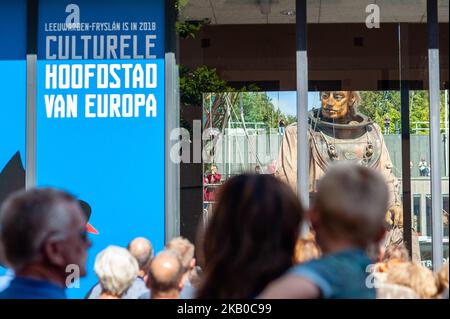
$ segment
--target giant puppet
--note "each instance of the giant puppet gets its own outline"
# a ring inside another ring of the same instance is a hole
[[[308,140],[310,153],[309,158],[309,191],[312,195],[317,189],[318,182],[330,166],[337,162],[347,161],[375,169],[383,175],[389,190],[389,208],[386,214],[386,219],[390,226],[390,230],[386,237],[385,246],[402,243],[403,239],[403,214],[398,181],[392,171],[393,166],[379,126],[366,116],[356,111],[360,97],[357,91],[331,91],[320,93],[321,109],[313,109],[309,114]],[[296,192],[297,188],[297,124],[293,123],[286,128],[279,155],[276,176],[288,183]],[[420,256],[417,235],[413,234],[413,259],[419,260]]]

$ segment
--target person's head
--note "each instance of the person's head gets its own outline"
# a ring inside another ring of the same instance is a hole
[[[175,299],[179,298],[179,294],[183,286],[183,267],[177,252],[170,250],[166,250],[157,254],[152,261],[149,272],[148,285],[151,291],[151,295],[152,299],[162,298]]]
[[[131,254],[136,260],[138,264],[139,270],[139,276],[143,277],[147,274],[151,261],[153,257],[153,247],[151,243],[147,238],[139,237],[132,240],[128,245],[128,249]]]
[[[127,249],[116,246],[109,246],[99,253],[96,257],[94,266],[94,270],[99,280],[102,289],[102,293],[112,297],[120,298],[132,284],[138,273],[138,264],[136,260]]]
[[[213,164],[212,166],[211,164],[211,170],[210,168],[211,174],[213,174],[217,173],[217,166]]]
[[[229,179],[218,191],[218,200],[205,231],[200,249],[202,258],[204,262],[202,281],[199,288],[198,297],[203,298],[247,298],[255,296],[263,290],[267,284],[281,275],[292,265],[292,259],[301,221],[303,216],[303,212],[300,202],[288,185],[269,175],[253,175],[240,175]]]
[[[438,291],[434,277],[432,271],[425,267],[421,265],[413,263],[401,263],[389,269],[387,275],[386,282],[390,284],[395,284],[403,286],[408,287],[414,290],[419,297],[426,299],[433,298],[437,295]]]
[[[256,165],[255,168],[255,173],[257,174],[261,174],[261,167],[258,165]]]
[[[324,91],[320,92],[321,106],[322,104],[321,112],[323,117],[334,120],[346,117],[348,114],[352,116],[356,114],[357,108],[358,103],[360,98],[357,91]]]
[[[409,253],[403,242],[401,242],[401,243],[389,245],[385,250],[383,256],[383,262],[397,261],[404,262],[409,262],[410,260]]]
[[[85,263],[86,265],[87,251],[91,244],[86,234],[86,218],[80,207],[79,202],[71,195],[65,192],[49,188],[31,189],[27,191],[19,191],[9,196],[2,205],[0,215],[1,239],[5,257],[9,267],[13,268],[18,275],[30,275],[38,272],[48,280],[61,285],[65,285],[66,267],[73,264],[79,266],[79,274],[83,277],[86,273]]]
[[[315,195],[310,213],[311,223],[316,233],[316,240],[323,251],[329,250],[330,245],[345,245],[366,248],[371,244],[379,242],[383,237],[386,230],[385,215],[387,210],[389,194],[386,183],[381,175],[372,169],[349,163],[339,163],[333,165],[326,174],[319,182],[318,190]]]
[[[188,239],[181,237],[176,237],[169,241],[166,246],[166,249],[176,252],[179,256],[182,266],[184,275],[186,274],[194,268],[195,266],[194,250],[195,250],[194,246]]]

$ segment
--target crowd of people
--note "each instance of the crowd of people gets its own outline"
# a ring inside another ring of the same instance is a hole
[[[142,237],[132,239],[127,247],[108,246],[96,256],[94,270],[99,280],[85,296],[91,299],[235,299],[285,298],[293,299],[331,298],[379,299],[390,298],[448,298],[448,261],[437,274],[422,265],[412,262],[403,242],[383,248],[387,225],[385,215],[388,208],[388,190],[383,177],[371,169],[351,164],[335,164],[322,179],[311,202],[311,207],[306,210],[290,187],[270,174],[245,174],[230,178],[217,189],[213,213],[207,224],[199,230],[196,246],[185,238],[177,237],[168,242],[162,251],[155,253],[151,241]],[[76,198],[65,192],[53,189],[32,189],[15,193],[3,203],[0,214],[1,240],[0,261],[11,269],[12,275],[7,287],[0,292],[0,298],[66,298],[67,277],[66,266],[72,264],[79,266],[81,276],[86,274],[86,259],[91,242],[86,231],[87,219]],[[306,222],[311,230],[306,234],[300,232]]]

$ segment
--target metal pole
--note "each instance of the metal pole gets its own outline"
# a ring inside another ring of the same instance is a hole
[[[309,157],[308,128],[308,69],[307,46],[307,0],[296,0],[296,66],[297,88],[297,193],[305,208],[309,207]],[[308,226],[306,223],[302,226],[301,233],[304,234],[308,231]]]
[[[37,42],[38,18],[39,0],[28,0],[27,5],[27,40],[26,73],[27,76],[26,81],[26,140],[25,187],[28,189],[36,186],[36,136],[37,114],[36,105],[37,85],[36,81],[37,77],[36,73],[37,67]]]
[[[180,165],[172,162],[170,158],[170,151],[175,142],[170,140],[169,136],[172,130],[179,127],[179,100],[178,77],[178,69],[176,63],[176,35],[175,31],[176,13],[174,2],[171,0],[165,2],[166,33],[165,46],[165,140],[165,241],[167,242],[174,237],[179,236],[180,232]]]
[[[431,151],[430,155],[432,167],[431,172],[432,217],[432,242],[433,264],[433,270],[437,271],[442,267],[443,261],[443,229],[441,179],[440,159],[441,150],[440,146],[441,142],[440,131],[440,89],[438,28],[438,20],[437,22],[438,13],[437,0],[427,0],[427,7],[428,48],[429,72],[429,87],[430,123],[430,139]]]
[[[401,106],[401,115],[402,127],[401,131],[402,159],[402,192],[403,196],[402,200],[403,216],[403,237],[406,247],[410,253],[410,256],[414,256],[412,242],[412,228],[411,189],[410,148],[410,119],[409,84],[407,80],[408,78],[409,62],[409,53],[407,49],[407,45],[401,45],[406,44],[409,38],[408,27],[406,24],[398,24],[399,61]]]
[[[448,116],[448,106],[449,108],[448,101],[448,90],[444,90],[444,128],[445,126],[444,135],[444,141],[445,155],[444,162],[445,176],[449,176],[449,165],[448,161],[449,157],[449,149],[448,144],[449,132],[448,121],[449,123]]]
[[[228,130],[227,135],[228,138],[226,139],[228,140],[227,147],[227,179],[230,178],[231,170],[231,137],[230,133],[231,125],[230,127],[231,117],[231,107],[230,103],[227,103],[228,122],[227,125]]]

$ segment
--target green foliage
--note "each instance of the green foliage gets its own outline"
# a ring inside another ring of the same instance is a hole
[[[410,94],[410,133],[415,133],[416,127],[424,129],[422,130],[418,130],[419,134],[428,134],[427,128],[429,127],[429,108],[428,91],[411,91]],[[426,123],[416,125],[415,122],[428,122]]]
[[[176,0],[175,3],[175,7],[179,13],[180,12],[181,12],[184,7],[188,4],[189,0]]]
[[[253,92],[243,93],[243,104],[244,118],[246,122],[261,122],[265,123],[269,127],[275,127],[278,120],[279,113],[278,115],[275,110],[271,100],[265,93]]]
[[[365,91],[360,93],[361,95],[361,102],[358,110],[362,113],[368,116],[384,129],[384,119],[386,115],[390,118],[390,133],[398,133],[401,131],[401,112],[400,91]],[[410,133],[415,135],[417,127],[417,134],[429,134],[429,102],[428,91],[425,91],[410,91]],[[440,98],[441,124],[444,120],[444,94],[442,90]],[[395,132],[395,123],[398,123],[398,131]]]
[[[287,126],[288,125],[297,121],[296,117],[291,115],[286,115],[274,106],[271,98],[264,92],[247,92],[243,94],[243,103],[244,118],[246,122],[263,122],[267,128],[277,128],[279,120],[283,119]]]
[[[186,39],[190,37],[194,39],[196,35],[200,30],[206,22],[207,21],[188,21],[190,20],[182,22],[181,21],[177,21],[175,27],[176,31],[180,38]],[[180,14],[184,8],[188,5],[189,1],[190,0],[176,0],[175,5],[176,10]]]
[[[184,22],[176,22],[176,31],[178,34],[180,38],[184,38],[185,39],[191,37],[191,38],[195,38],[196,33],[201,29],[204,24],[204,22],[200,21],[186,21]]]
[[[287,125],[297,122],[297,117],[292,115],[287,115],[286,118],[283,114],[282,117],[285,121],[286,125]]]
[[[207,93],[216,92],[214,93],[229,92],[233,90],[228,86],[227,82],[221,79],[218,75],[215,69],[210,69],[205,66],[200,67],[194,70],[191,70],[185,67],[180,66],[180,98],[183,105],[188,106],[202,106],[203,100],[203,93]]]
[[[363,91],[365,92],[360,92],[361,98],[360,104],[358,108],[358,111],[368,116],[384,130],[384,120],[386,116],[390,118],[390,133],[395,133],[396,125],[399,133],[401,129],[400,93],[397,91]]]

